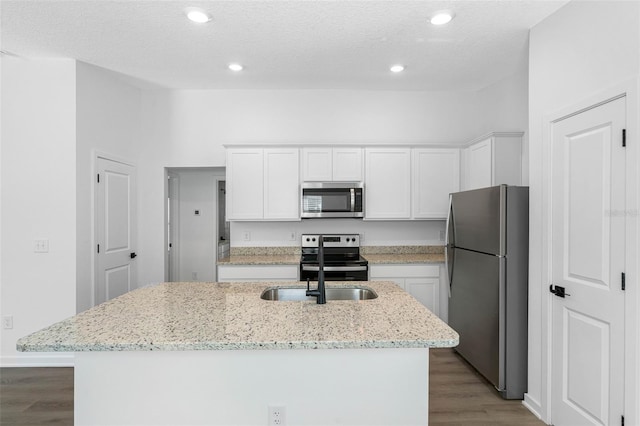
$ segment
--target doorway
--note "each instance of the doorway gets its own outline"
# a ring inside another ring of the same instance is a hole
[[[219,233],[219,182],[225,180],[224,168],[166,168],[165,173],[166,180],[165,227],[166,253],[165,260],[165,280],[171,282],[198,281],[207,282],[216,281]]]
[[[552,174],[552,262],[551,313],[552,317],[551,384],[551,409],[553,423],[559,425],[588,424],[616,424],[624,416],[625,292],[624,278],[625,268],[625,217],[614,212],[625,212],[625,200],[626,150],[622,140],[626,114],[626,99],[622,97],[554,122],[552,132],[553,165]]]
[[[97,174],[95,182],[95,232],[96,236],[94,306],[121,295],[129,291],[136,286],[137,278],[136,230],[136,170],[133,165],[101,156],[97,156],[95,161]]]
[[[218,259],[228,256],[230,251],[230,224],[226,219],[226,180],[217,180],[218,190],[217,194],[218,200],[218,253]]]

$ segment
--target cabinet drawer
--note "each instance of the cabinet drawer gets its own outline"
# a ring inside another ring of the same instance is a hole
[[[407,278],[418,277],[439,277],[440,271],[440,265],[414,264],[405,265],[393,264],[375,264],[373,265],[369,264],[370,272],[370,278],[382,278],[403,277]]]
[[[246,265],[218,265],[218,281],[260,281],[283,280],[289,280],[298,281],[298,265],[262,265],[258,266]]]

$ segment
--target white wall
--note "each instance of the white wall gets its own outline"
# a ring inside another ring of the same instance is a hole
[[[15,365],[67,363],[71,360],[59,354],[18,354],[14,346],[18,338],[75,314],[76,272],[76,197],[75,60],[31,60],[3,57],[0,63],[2,70],[2,110],[1,209],[2,246],[1,255],[1,316],[12,315],[14,323],[12,330],[2,330],[0,365],[5,366]],[[34,253],[34,239],[49,239],[49,253]]]
[[[125,82],[115,73],[81,62],[76,62],[76,100],[77,104],[76,127],[77,150],[76,155],[77,185],[77,252],[77,311],[80,312],[93,306],[93,286],[92,265],[95,243],[92,234],[92,226],[94,218],[93,199],[93,192],[96,179],[94,167],[96,151],[105,154],[110,158],[135,164],[144,158],[140,151],[141,125],[140,121],[141,107],[141,90]]]
[[[522,184],[527,186],[529,181],[528,137],[528,75],[527,62],[525,61],[525,67],[515,74],[490,86],[478,91],[480,110],[482,115],[481,126],[478,136],[496,131],[513,131],[524,132],[522,152]]]
[[[548,287],[550,279],[546,261],[548,242],[545,236],[545,217],[548,201],[544,193],[547,177],[544,172],[545,163],[543,147],[549,143],[544,138],[545,117],[590,98],[606,89],[631,79],[636,89],[640,68],[640,3],[600,1],[589,2],[573,1],[532,29],[530,38],[529,85],[530,225],[529,365],[527,404],[549,421],[548,348]],[[626,393],[627,424],[640,424],[638,359],[636,354],[636,371],[626,371],[626,376],[635,379],[634,391]],[[637,284],[638,259],[636,254],[635,261],[626,266]],[[638,129],[638,115],[627,120],[627,127]],[[637,352],[640,337],[626,341]],[[636,293],[631,288],[627,295],[636,294],[635,306],[639,306]],[[628,105],[629,111],[638,111],[637,105]],[[638,248],[638,235],[630,235]],[[626,153],[631,156],[635,149],[631,147]],[[637,216],[628,218],[637,222]],[[637,317],[632,326],[637,327]],[[635,206],[627,206],[632,212]],[[636,142],[637,136],[631,136]]]

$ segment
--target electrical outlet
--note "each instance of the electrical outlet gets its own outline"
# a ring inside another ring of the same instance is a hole
[[[246,241],[250,241],[251,239],[251,233],[248,231],[244,231],[243,234],[243,240]]]
[[[13,317],[10,315],[2,317],[2,325],[3,329],[13,329]]]
[[[285,406],[268,406],[268,426],[286,426],[286,413]]]
[[[291,241],[295,241],[296,239],[296,233],[295,231],[291,231],[290,234],[289,238]]]
[[[439,233],[439,240],[441,241],[445,241],[445,230],[440,230]]]
[[[198,276],[197,272],[192,272],[192,279],[193,281],[197,281],[198,280]]]

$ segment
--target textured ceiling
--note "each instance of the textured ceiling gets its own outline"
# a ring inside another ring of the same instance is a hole
[[[18,1],[2,0],[0,12],[1,50],[23,57],[69,57],[141,79],[164,87],[186,89],[364,89],[389,90],[473,90],[485,87],[513,73],[527,61],[528,30],[567,2],[535,0],[409,1],[142,1],[134,0]],[[206,24],[193,24],[185,18],[184,8],[199,6],[212,14],[213,20]],[[440,9],[454,10],[456,17],[448,26],[436,27],[428,23],[428,16]],[[240,62],[246,67],[241,73],[233,73],[226,68],[229,62]],[[405,73],[391,74],[389,66],[396,63],[406,64]]]

